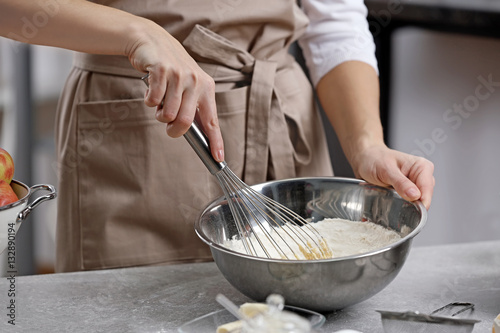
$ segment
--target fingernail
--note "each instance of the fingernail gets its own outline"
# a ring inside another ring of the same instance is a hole
[[[223,150],[218,150],[216,153],[216,157],[219,162],[225,161],[224,160],[224,154]]]
[[[406,195],[410,198],[412,198],[417,199],[419,195],[418,189],[417,191],[415,188],[410,188],[410,189],[406,191]]]

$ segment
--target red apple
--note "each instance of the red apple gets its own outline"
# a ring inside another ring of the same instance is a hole
[[[14,202],[18,201],[17,195],[15,193],[12,188],[9,184],[2,180],[0,180],[0,207],[10,204]]]
[[[0,181],[4,181],[8,184],[10,184],[14,174],[14,162],[10,154],[5,150],[1,148],[0,149]]]

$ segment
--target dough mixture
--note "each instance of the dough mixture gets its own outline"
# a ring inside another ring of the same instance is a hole
[[[323,237],[332,253],[332,258],[342,257],[369,252],[386,246],[399,240],[403,237],[397,232],[371,222],[352,221],[343,219],[325,219],[316,223],[310,223],[314,227],[305,226],[301,227],[293,226],[279,228],[268,230],[257,230],[256,233],[263,246],[259,246],[259,243],[253,235],[247,238],[246,244],[254,251],[253,255],[260,257],[268,257],[264,251],[263,247],[268,251],[270,257],[277,259],[295,259],[299,260],[310,259],[303,252],[304,247],[311,247],[316,248],[321,247],[313,242],[318,239],[317,232]],[[223,245],[231,250],[242,253],[247,253],[245,246],[245,240],[233,238],[233,239],[226,241]],[[282,252],[277,250],[278,246]],[[305,235],[305,237],[299,237]]]

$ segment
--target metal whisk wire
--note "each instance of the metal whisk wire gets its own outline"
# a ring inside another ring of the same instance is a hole
[[[269,258],[275,257],[268,247],[272,247],[279,257],[285,259],[315,259],[328,258],[332,256],[331,250],[327,247],[326,242],[316,229],[301,216],[284,206],[253,189],[242,181],[227,166],[215,175],[220,183],[234,218],[246,252],[251,255],[257,255],[262,252]],[[265,238],[269,245],[265,245],[259,235]],[[296,245],[303,258],[298,254],[292,243]],[[263,251],[257,251],[257,245]]]

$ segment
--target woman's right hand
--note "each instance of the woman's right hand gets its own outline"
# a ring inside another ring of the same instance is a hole
[[[180,43],[161,27],[154,22],[118,9],[83,0],[53,1],[57,15],[51,16],[50,20],[34,34],[25,35],[22,18],[34,17],[45,9],[43,1],[0,0],[0,35],[27,43],[52,46],[88,53],[114,55],[126,55],[136,69],[150,75],[150,87],[145,97],[145,104],[157,107],[156,119],[167,124],[167,134],[172,137],[179,137],[187,131],[195,118],[208,137],[210,143],[212,154],[217,161],[224,161],[223,141],[218,123],[215,101],[215,85],[213,79],[203,71],[189,55]]]
[[[208,138],[213,157],[221,163],[224,159],[224,147],[218,121],[215,100],[215,84],[213,79],[201,69],[195,61],[187,52],[181,44],[160,26],[151,21],[144,20],[146,31],[139,29],[139,33],[131,38],[131,43],[127,46],[126,53],[131,63],[137,70],[149,73],[149,88],[146,93],[145,98],[146,105],[157,108],[156,115],[157,120],[167,124],[166,130],[168,135],[172,137],[179,137],[186,133],[195,118]]]

